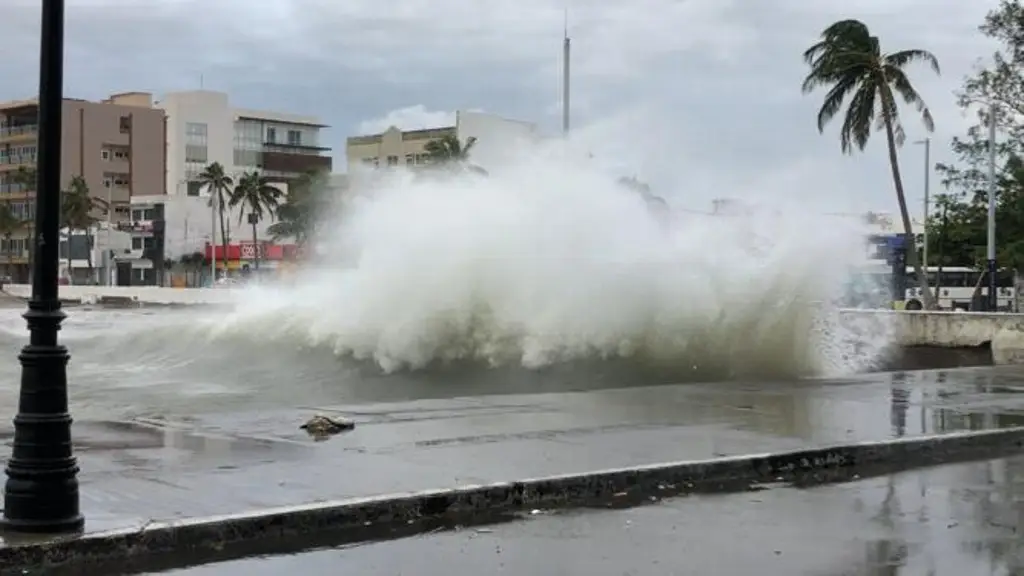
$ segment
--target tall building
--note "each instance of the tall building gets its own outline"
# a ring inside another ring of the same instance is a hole
[[[210,163],[218,162],[236,182],[244,173],[256,171],[268,178],[285,193],[289,182],[311,171],[331,172],[330,148],[321,145],[321,132],[326,126],[313,117],[282,112],[260,111],[232,107],[226,93],[201,90],[167,93],[156,105],[166,116],[166,169],[164,191],[152,196],[136,195],[132,201],[131,221],[127,227],[133,233],[130,282],[134,284],[161,283],[161,268],[165,263],[198,252],[208,259],[216,255],[218,269],[224,271],[242,270],[260,254],[277,254],[266,231],[274,219],[266,218],[258,223],[255,245],[246,207],[225,209],[226,252],[219,217],[198,177]],[[260,267],[273,268],[273,261],[264,261]]]
[[[382,133],[349,137],[346,144],[347,170],[351,173],[361,168],[398,167],[414,167],[428,164],[426,147],[429,142],[455,135],[463,144],[471,138],[477,138],[472,151],[473,163],[486,168],[517,152],[517,145],[530,145],[539,139],[537,127],[532,123],[509,119],[483,112],[469,111],[456,111],[455,125],[440,127],[405,131],[393,126]]]
[[[165,134],[164,111],[152,107],[150,95],[143,93],[122,93],[99,102],[65,98],[62,110],[62,150],[61,181],[65,186],[73,177],[80,176],[85,180],[91,194],[111,210],[98,211],[93,215],[100,220],[109,219],[113,222],[127,220],[129,199],[134,194],[163,194],[165,178]],[[7,202],[16,217],[28,223],[34,219],[35,197],[34,182],[25,181],[24,176],[36,167],[38,100],[0,102],[0,202]],[[21,281],[27,281],[29,257],[28,242],[31,225],[27,224],[0,241],[0,274]],[[86,261],[89,249],[84,237],[79,241],[73,236],[65,251],[70,250],[72,259]]]

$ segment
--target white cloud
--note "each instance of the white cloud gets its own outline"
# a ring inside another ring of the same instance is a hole
[[[377,132],[393,124],[405,129],[454,123],[452,110],[482,108],[503,116],[540,122],[553,132],[559,125],[560,66],[563,11],[568,5],[573,46],[573,126],[581,128],[612,118],[636,118],[628,128],[616,125],[607,147],[621,150],[620,159],[682,201],[702,209],[712,197],[734,194],[793,195],[793,189],[829,201],[891,211],[894,203],[882,138],[874,137],[866,153],[843,158],[838,148],[838,121],[819,136],[814,121],[823,94],[801,95],[798,87],[807,70],[799,55],[832,20],[861,17],[883,41],[883,49],[924,48],[936,52],[944,72],[937,78],[923,67],[911,69],[911,77],[928,102],[937,121],[932,158],[940,162],[950,160],[944,144],[973,119],[961,116],[952,94],[977,59],[991,54],[992,45],[976,29],[996,1],[916,0],[635,0],[628,3],[594,0],[394,0],[385,9],[371,0],[174,1],[80,0],[68,4],[66,88],[70,96],[98,98],[119,90],[165,91],[196,88],[201,74],[208,88],[229,91],[236,104],[318,115],[333,127],[327,139],[341,159],[345,137],[355,132]],[[1,75],[0,98],[23,97],[35,91],[37,56],[38,36],[39,0],[5,0],[0,26]],[[901,152],[909,195],[922,188],[920,149],[908,146]],[[910,142],[925,136],[918,120],[908,108],[904,120]]]
[[[422,103],[387,112],[384,116],[360,122],[356,130],[358,134],[373,134],[382,132],[393,126],[403,130],[413,130],[438,127],[453,126],[456,121],[456,112],[428,110]]]

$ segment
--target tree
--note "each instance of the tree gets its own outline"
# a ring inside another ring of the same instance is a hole
[[[62,227],[66,227],[68,231],[67,254],[69,277],[73,279],[72,264],[72,237],[74,232],[80,231],[85,233],[87,241],[87,262],[90,280],[94,274],[92,257],[93,237],[93,227],[97,221],[93,214],[97,209],[109,209],[105,202],[92,197],[86,181],[80,176],[75,176],[70,181],[67,189],[61,194],[61,215]]]
[[[200,252],[194,252],[190,254],[185,254],[180,257],[179,262],[184,269],[186,276],[186,281],[189,286],[195,286],[199,285],[197,278],[198,274],[206,262],[206,258],[204,254]]]
[[[259,250],[257,232],[257,226],[268,215],[275,213],[279,205],[282,194],[278,188],[272,185],[268,179],[257,172],[253,171],[242,175],[232,193],[229,202],[230,207],[239,207],[239,224],[241,224],[243,215],[247,206],[250,216],[249,223],[251,223],[254,252],[255,268],[259,270]]]
[[[987,244],[987,215],[989,150],[989,123],[993,112],[998,135],[995,145],[996,159],[996,205],[997,261],[1024,272],[1024,146],[1024,123],[1020,120],[1024,111],[1024,4],[1018,0],[1002,0],[997,7],[988,13],[979,29],[982,33],[995,41],[999,47],[987,64],[979,66],[974,75],[967,78],[957,95],[959,106],[966,111],[974,106],[983,105],[977,114],[978,121],[964,135],[953,139],[951,147],[955,160],[948,164],[937,163],[936,168],[954,201],[949,209],[951,214],[963,221],[963,225],[953,228],[947,245],[960,241],[972,255],[969,265],[982,265]],[[960,254],[961,259],[968,259],[966,254]]]
[[[983,269],[986,258],[988,190],[983,188],[975,191],[971,196],[961,192],[939,195],[936,202],[936,213],[929,223],[929,252],[938,256],[937,262],[942,265],[967,266]],[[1002,241],[997,242],[997,259],[1003,266],[1024,272],[1024,160],[1014,155],[1008,158],[1005,164],[999,166],[997,181],[996,212],[996,229]]]
[[[290,182],[284,200],[276,209],[277,221],[268,228],[268,233],[276,240],[284,238],[293,238],[298,246],[303,247],[316,233],[317,224],[331,205],[331,192],[326,173],[321,171],[311,171]]]
[[[483,175],[488,175],[484,169],[469,162],[471,151],[477,143],[477,137],[469,137],[463,146],[456,135],[447,135],[429,142],[423,147],[430,163],[436,167],[445,168],[459,173],[464,170]]]
[[[13,212],[10,201],[0,204],[0,237],[2,237],[6,245],[7,263],[7,274],[12,275],[13,261],[13,253],[11,249],[11,240],[14,233],[22,229],[25,223],[16,216]]]
[[[196,178],[202,188],[206,188],[210,194],[209,206],[217,210],[221,234],[224,258],[227,256],[229,240],[225,217],[225,212],[234,183],[232,177],[226,174],[222,165],[218,162],[212,162]],[[211,231],[211,251],[214,251],[214,244],[213,231]]]
[[[940,66],[934,55],[924,50],[910,49],[888,54],[881,52],[879,38],[871,35],[867,26],[858,20],[842,20],[831,25],[822,32],[820,40],[805,51],[803,56],[810,70],[802,85],[803,93],[809,93],[821,87],[830,88],[818,113],[817,123],[820,133],[839,112],[849,97],[849,102],[840,132],[841,150],[846,153],[865,149],[874,124],[885,131],[888,147],[889,161],[906,238],[914,238],[899,167],[897,149],[905,140],[896,99],[897,95],[920,112],[923,124],[928,131],[934,130],[933,119],[923,100],[911,83],[904,70],[908,64],[919,61],[929,64],[938,75]],[[916,270],[926,308],[934,308],[934,299],[915,249],[907,250],[908,263]]]

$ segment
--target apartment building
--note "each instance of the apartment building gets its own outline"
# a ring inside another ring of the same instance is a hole
[[[286,193],[289,182],[311,171],[332,171],[330,148],[321,144],[322,131],[328,127],[314,117],[282,112],[235,108],[226,93],[199,90],[167,93],[154,105],[166,115],[166,173],[164,177],[164,192],[154,196],[135,196],[130,221],[125,227],[133,235],[131,255],[131,282],[145,284],[161,282],[158,270],[162,260],[176,260],[187,254],[209,252],[209,243],[222,247],[224,241],[215,210],[209,203],[208,191],[203,189],[198,177],[210,163],[219,162],[236,181],[245,172],[258,171]],[[272,252],[267,229],[274,221],[268,218],[257,225],[257,247],[241,251],[238,246],[252,243],[252,230],[247,223],[249,215],[244,207],[230,209],[226,219],[229,250],[238,255],[235,259],[219,257],[218,268],[225,271],[242,269],[245,265],[243,254]]]
[[[519,152],[521,147],[534,145],[540,138],[536,125],[528,122],[509,119],[488,113],[472,111],[456,111],[454,125],[450,126],[403,131],[393,126],[382,133],[349,137],[346,143],[346,154],[349,174],[364,168],[399,167],[415,167],[425,165],[429,159],[426,150],[427,143],[449,136],[454,136],[464,143],[471,138],[477,138],[472,153],[473,163],[488,169]]]
[[[165,131],[164,112],[153,107],[148,93],[119,93],[99,102],[65,98],[62,110],[62,149],[61,182],[66,183],[76,176],[84,178],[91,194],[111,210],[97,210],[96,218],[114,222],[127,220],[129,199],[133,194],[160,194],[164,192],[165,172]],[[36,167],[38,101],[33,100],[0,103],[0,202],[8,203],[15,216],[29,223],[34,218],[35,198],[35,182],[26,182],[24,176]],[[27,281],[29,264],[28,238],[30,226],[26,226],[0,241],[0,274],[21,281]]]

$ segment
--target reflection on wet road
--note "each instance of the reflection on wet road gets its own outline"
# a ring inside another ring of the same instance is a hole
[[[513,523],[340,549],[323,550],[288,556],[257,558],[168,572],[179,576],[313,574],[351,573],[366,576],[406,574],[448,576],[452,574],[533,576],[537,575],[640,576],[744,574],[791,576],[1008,576],[1024,573],[1024,457],[1011,459],[949,466],[806,490],[785,488],[745,494],[683,498],[634,509],[532,515]]]

